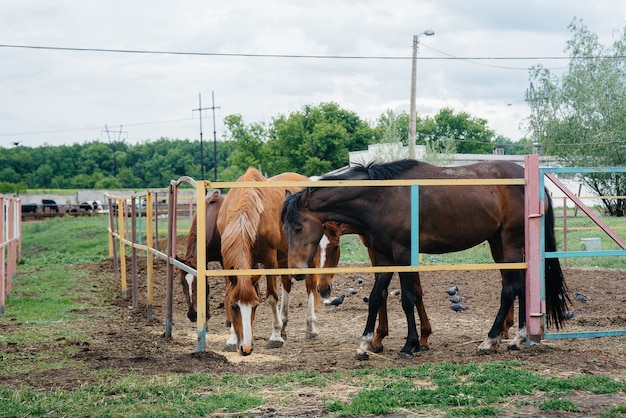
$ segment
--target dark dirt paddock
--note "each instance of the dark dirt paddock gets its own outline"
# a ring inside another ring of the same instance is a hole
[[[339,295],[347,287],[358,288],[359,294],[346,297],[345,302],[338,308],[323,306],[318,311],[319,340],[311,341],[305,339],[306,304],[304,283],[296,283],[291,299],[287,341],[283,348],[270,350],[264,347],[270,334],[269,306],[265,303],[258,308],[255,323],[255,351],[250,357],[244,357],[221,351],[229,333],[224,324],[223,296],[224,278],[215,278],[210,284],[212,313],[205,347],[201,353],[196,353],[196,326],[185,317],[186,308],[177,278],[175,282],[173,340],[164,340],[165,262],[157,261],[155,268],[156,283],[154,321],[146,322],[145,258],[140,258],[140,284],[139,309],[129,309],[131,302],[120,297],[119,284],[114,277],[112,262],[107,261],[89,266],[96,291],[116,295],[111,301],[113,316],[103,317],[101,310],[85,311],[91,320],[85,322],[87,339],[78,343],[82,348],[76,357],[95,369],[111,367],[148,376],[166,373],[214,373],[261,374],[306,370],[324,373],[352,369],[362,369],[433,362],[479,363],[512,360],[524,362],[531,371],[564,377],[583,374],[611,376],[626,380],[626,337],[568,340],[551,340],[518,352],[508,352],[503,344],[497,354],[477,357],[475,349],[485,336],[496,314],[500,288],[499,272],[493,271],[432,272],[422,274],[426,306],[433,328],[429,351],[421,352],[412,359],[398,359],[397,353],[403,344],[406,333],[406,323],[398,297],[389,296],[390,336],[385,339],[385,350],[367,361],[356,361],[355,354],[365,322],[368,307],[361,298],[368,293],[373,281],[373,274],[362,275],[365,284],[358,286],[355,281],[357,274],[344,274],[335,276],[333,296]],[[620,271],[578,270],[565,270],[572,301],[571,308],[579,312],[578,316],[568,321],[565,331],[578,331],[626,328],[626,273]],[[86,383],[80,371],[58,370],[31,374],[13,379],[0,379],[3,385],[24,385],[42,389],[54,387],[71,388]],[[446,289],[453,285],[458,286],[469,310],[457,313],[451,310]],[[588,303],[582,303],[573,298],[576,290],[593,298]],[[400,283],[395,276],[389,290],[396,289]],[[2,345],[0,351],[11,350],[10,346]]]

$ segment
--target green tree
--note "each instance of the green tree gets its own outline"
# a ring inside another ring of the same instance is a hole
[[[626,27],[610,47],[601,45],[596,34],[592,33],[579,19],[574,19],[568,27],[572,34],[566,48],[570,58],[568,70],[560,77],[539,65],[530,70],[531,87],[527,92],[527,100],[532,111],[527,121],[527,127],[532,139],[541,145],[543,153],[558,157],[564,164],[576,167],[609,167],[626,165],[626,67],[623,60],[626,55]],[[622,174],[594,174],[581,176],[582,181],[601,196],[621,196],[626,194],[626,180]],[[604,206],[611,215],[626,216],[626,199],[603,199]]]
[[[264,149],[269,175],[275,175],[285,171],[296,171],[306,176],[319,175],[348,164],[349,151],[364,150],[373,141],[374,135],[373,129],[353,112],[342,109],[335,103],[322,103],[317,106],[306,105],[299,111],[293,112],[288,116],[281,115],[273,120],[271,131],[271,138]]]
[[[265,126],[261,123],[255,123],[251,125],[246,125],[240,115],[229,115],[224,120],[226,130],[224,137],[226,140],[232,142],[234,146],[232,152],[228,157],[228,161],[230,169],[223,172],[227,178],[222,180],[229,180],[234,181],[250,167],[258,168],[263,160],[262,155],[262,151],[264,144],[267,139],[267,132]],[[265,170],[264,166],[261,170]]]
[[[433,150],[443,151],[446,147],[445,139],[448,138],[454,139],[456,146],[456,152],[464,154],[472,154],[491,153],[493,149],[493,141],[495,136],[495,132],[489,128],[485,119],[474,117],[465,112],[454,113],[453,109],[447,108],[442,108],[434,118],[427,117],[423,119],[418,119],[416,123],[416,131],[419,139],[418,143],[430,144]]]

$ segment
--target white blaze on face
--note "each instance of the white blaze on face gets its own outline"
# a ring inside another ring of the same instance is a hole
[[[326,257],[326,250],[330,242],[327,236],[324,234],[321,239],[319,243],[320,253],[320,265],[321,267],[325,267]]]
[[[249,353],[252,349],[253,344],[252,325],[252,306],[247,304],[238,304],[240,309],[241,320],[242,328],[242,341],[240,342],[240,346],[245,352]]]
[[[189,273],[185,275],[185,279],[186,279],[188,285],[189,293],[191,301],[193,302],[193,291],[194,293],[193,284],[193,280],[195,276]]]

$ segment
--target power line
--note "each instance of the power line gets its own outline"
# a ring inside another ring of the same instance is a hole
[[[232,57],[251,58],[275,58],[298,59],[335,59],[380,60],[411,60],[411,56],[344,55],[321,55],[299,54],[275,54],[253,53],[229,53],[209,52],[187,51],[173,51],[129,49],[89,48],[45,46],[4,44],[0,44],[0,48],[28,49],[79,52],[91,52],[137,54],[172,55],[201,56]],[[626,56],[622,55],[607,55],[576,57],[562,56],[500,56],[484,57],[478,56],[462,57],[454,56],[432,48],[431,49],[445,55],[441,57],[421,57],[420,60],[536,60],[560,60],[581,59],[624,59]]]

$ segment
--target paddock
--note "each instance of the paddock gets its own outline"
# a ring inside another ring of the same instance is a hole
[[[515,180],[527,185],[527,259],[525,263],[463,265],[437,266],[421,265],[416,261],[410,266],[387,268],[375,268],[367,266],[349,266],[341,265],[334,269],[275,269],[270,271],[275,273],[288,272],[333,272],[337,274],[372,274],[377,271],[412,271],[429,272],[442,271],[459,276],[461,272],[483,271],[498,274],[494,271],[503,267],[512,268],[527,269],[527,303],[528,308],[527,324],[530,336],[527,343],[536,343],[544,339],[554,339],[582,337],[613,337],[626,335],[624,329],[586,330],[576,334],[546,334],[544,304],[542,300],[542,273],[539,260],[545,257],[566,257],[571,255],[561,253],[547,254],[542,253],[542,214],[539,209],[541,200],[539,190],[542,190],[543,174],[539,175],[538,159],[534,156],[529,156],[526,161],[527,175],[525,179]],[[149,246],[143,247],[134,239],[124,244],[131,246],[133,250],[132,261],[136,263],[136,250],[141,249],[147,251],[149,267],[155,260],[150,261],[151,254],[168,261],[165,285],[166,294],[165,325],[165,336],[172,339],[173,313],[172,306],[175,293],[172,282],[172,272],[174,266],[182,267],[173,258],[176,246],[176,224],[170,213],[168,221],[168,248],[166,254]],[[176,188],[182,182],[187,182],[196,186],[197,211],[204,211],[204,196],[207,188],[223,188],[238,187],[233,183],[222,183],[196,182],[191,179],[183,179],[178,181],[173,181],[169,191],[169,202],[176,202]],[[199,314],[196,332],[197,351],[201,352],[207,343],[207,331],[205,324],[203,300],[205,281],[199,279],[197,292],[199,296],[198,309]],[[198,254],[198,270],[189,272],[207,276],[211,284],[224,275],[222,270],[208,270],[204,268],[204,252],[201,248]],[[152,273],[148,270],[146,316],[151,320],[153,316],[154,296]],[[133,308],[137,307],[136,267],[133,267]],[[428,187],[429,181],[416,181],[412,187]],[[603,255],[621,256],[625,254],[624,250],[617,250]],[[199,220],[198,240],[202,240],[204,227]],[[122,276],[122,296],[126,291],[125,272]],[[483,320],[488,321],[493,317],[493,313],[483,315]],[[573,256],[585,256],[600,255],[587,253]],[[124,224],[124,219],[120,218],[117,224]],[[256,323],[262,326],[261,319],[257,318]],[[612,320],[613,324],[619,324],[620,320]],[[125,264],[125,256],[120,259]],[[571,285],[566,277],[567,282],[571,290]],[[476,184],[475,180],[467,184]],[[429,304],[425,307],[430,312]],[[431,318],[434,325],[436,319]],[[357,333],[361,326],[357,325]],[[365,185],[366,181],[358,184]],[[357,342],[356,338],[350,342]],[[249,184],[240,186],[253,186]],[[126,268],[122,266],[124,273]]]

